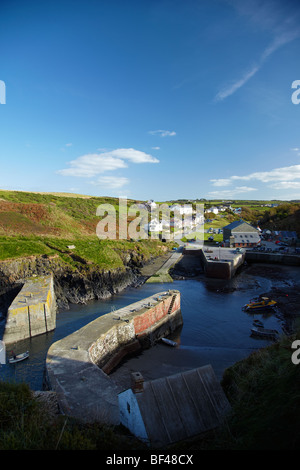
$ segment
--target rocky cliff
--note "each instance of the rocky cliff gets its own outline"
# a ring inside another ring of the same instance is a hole
[[[140,277],[138,268],[142,261],[136,257],[128,257],[123,268],[119,268],[111,270],[107,269],[101,269],[94,264],[87,263],[83,260],[77,260],[76,267],[67,263],[57,255],[52,256],[44,255],[0,261],[0,308],[5,309],[12,299],[21,288],[24,279],[34,276],[53,274],[54,286],[58,307],[66,309],[70,303],[85,303],[91,300],[108,298],[109,296],[122,290],[128,286],[137,282]]]

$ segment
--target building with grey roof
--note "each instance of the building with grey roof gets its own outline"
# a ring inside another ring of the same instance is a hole
[[[224,242],[229,244],[234,247],[250,247],[257,246],[260,242],[260,234],[259,230],[241,219],[235,221],[228,225],[223,228],[223,238]]]
[[[120,415],[120,421],[132,434],[153,447],[163,447],[199,435],[220,425],[225,415],[230,409],[229,403],[215,375],[211,365],[201,367],[166,377],[144,382],[140,373],[133,373],[133,386],[118,395]]]

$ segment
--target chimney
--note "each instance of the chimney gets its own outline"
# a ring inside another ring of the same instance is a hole
[[[144,379],[141,373],[139,372],[135,372],[131,373],[131,387],[134,393],[139,393],[143,392],[143,387]]]

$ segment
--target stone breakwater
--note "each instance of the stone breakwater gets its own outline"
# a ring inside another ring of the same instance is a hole
[[[45,333],[54,330],[56,325],[56,312],[57,308],[52,275],[49,276],[35,277],[27,279],[22,288],[8,309],[5,327],[3,337],[3,341],[8,344]]]
[[[109,372],[116,367],[126,355],[152,346],[160,338],[169,334],[183,324],[180,305],[180,292],[175,290],[165,292],[159,293],[130,305],[102,316],[70,335],[55,343],[49,348],[46,359],[45,388],[56,392],[60,408],[63,413],[77,418],[87,422],[97,421],[109,424],[119,424],[118,394],[124,389],[109,377]]]

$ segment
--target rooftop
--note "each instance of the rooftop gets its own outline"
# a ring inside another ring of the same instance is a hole
[[[135,394],[148,436],[152,444],[156,446],[167,445],[202,433],[219,425],[225,413],[229,411],[230,406],[210,364],[205,366],[144,383],[144,392]]]

